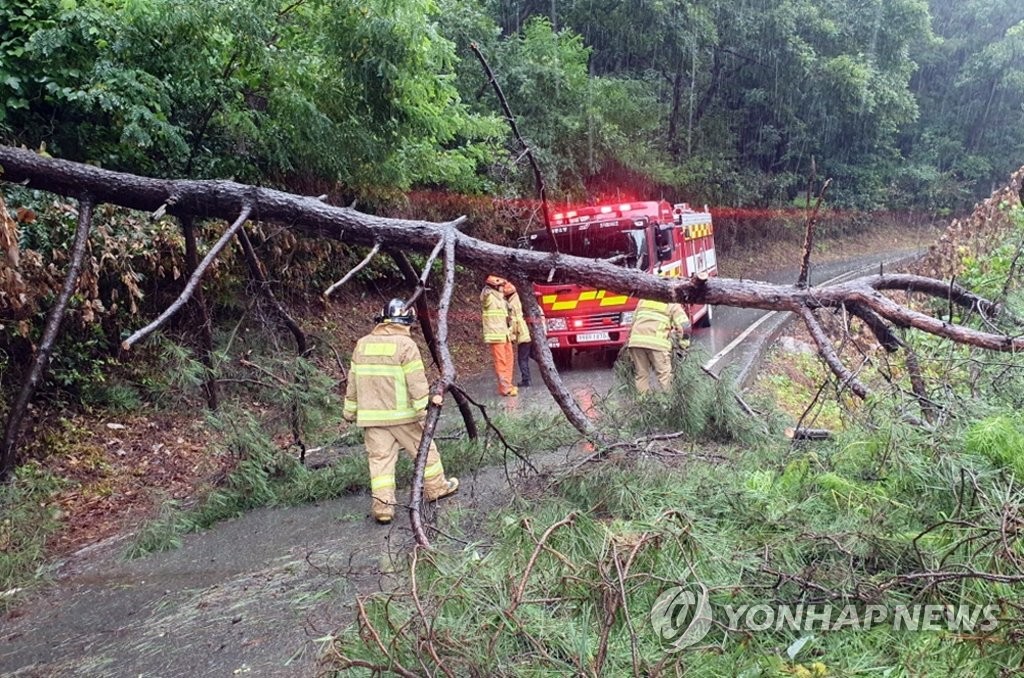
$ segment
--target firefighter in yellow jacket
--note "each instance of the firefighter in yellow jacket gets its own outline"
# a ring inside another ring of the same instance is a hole
[[[530,375],[531,335],[524,314],[522,302],[515,286],[510,282],[506,282],[503,288],[503,293],[509,305],[511,341],[516,364],[520,375],[519,387],[531,387]]]
[[[685,311],[680,304],[646,300],[641,300],[637,305],[627,347],[635,368],[635,382],[638,393],[644,394],[650,390],[649,373],[653,368],[662,391],[669,392],[671,385],[671,367],[672,333],[682,337],[689,326],[689,320]],[[689,345],[684,338],[684,345]]]
[[[428,399],[428,384],[420,352],[410,335],[410,327],[415,320],[414,308],[406,309],[402,299],[393,299],[384,307],[375,329],[358,341],[353,352],[343,411],[344,418],[363,428],[369,464],[373,516],[380,523],[390,523],[394,517],[395,497],[395,467],[400,447],[414,459],[419,449]],[[455,492],[460,484],[457,478],[445,478],[443,466],[435,443],[431,440],[424,475],[424,492],[427,499],[433,501]],[[438,405],[441,396],[435,394],[435,401]]]
[[[518,396],[518,390],[513,382],[513,367],[514,351],[512,341],[510,309],[503,292],[504,286],[508,283],[503,278],[490,274],[486,279],[480,296],[482,308],[483,341],[490,346],[498,385],[498,394],[504,396]]]

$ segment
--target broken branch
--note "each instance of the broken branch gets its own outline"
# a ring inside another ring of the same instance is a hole
[[[437,340],[441,362],[440,366],[441,376],[430,389],[432,396],[428,406],[424,427],[414,465],[413,483],[410,500],[410,520],[417,544],[428,549],[431,545],[423,527],[422,512],[424,476],[428,452],[441,413],[441,405],[434,402],[435,396],[440,402],[445,392],[455,380],[455,368],[448,346],[448,312],[453,294],[455,281],[455,238],[457,234],[454,224],[448,224],[445,234],[444,259],[445,280],[438,308],[438,329]]]
[[[252,211],[252,202],[245,202],[236,220],[212,247],[193,273],[179,297],[154,321],[137,331],[122,342],[122,349],[127,350],[136,343],[145,338],[165,324],[167,320],[171,317],[187,303],[193,294],[205,272],[231,239],[242,227],[247,220]]]
[[[805,307],[800,307],[799,313],[818,348],[820,354],[833,372],[840,379],[840,388],[847,386],[861,399],[866,399],[870,392],[842,362],[832,345],[830,340],[811,310]]]
[[[365,258],[361,261],[339,280],[331,285],[323,294],[325,298],[329,297],[332,293],[342,286],[352,278],[370,262],[380,249],[381,243],[377,242],[372,248]]]

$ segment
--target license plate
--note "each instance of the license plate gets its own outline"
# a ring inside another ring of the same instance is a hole
[[[585,333],[577,335],[577,342],[593,342],[610,341],[610,334],[607,332],[594,332],[592,333]]]

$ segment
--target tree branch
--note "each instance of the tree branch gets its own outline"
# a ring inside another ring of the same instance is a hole
[[[820,354],[833,372],[840,379],[840,388],[847,386],[861,399],[866,399],[870,392],[843,363],[836,352],[824,330],[810,309],[801,306],[799,313],[818,348]]]
[[[517,276],[512,280],[517,289],[528,291],[520,295],[524,310],[524,317],[530,328],[531,340],[541,375],[549,391],[570,423],[583,435],[592,440],[602,440],[603,436],[582,410],[572,395],[565,387],[556,368],[546,336],[546,321],[528,280],[521,276]]]
[[[296,349],[298,357],[305,357],[310,351],[306,334],[275,296],[263,271],[263,267],[247,234],[246,230],[243,226],[237,234],[251,278],[256,283],[258,290],[270,304],[278,319],[292,335],[296,344]]]
[[[146,326],[138,330],[122,342],[122,349],[126,350],[161,327],[189,300],[205,272],[231,239],[242,227],[247,220],[252,211],[252,203],[245,203],[238,217],[213,246],[193,273],[181,294],[158,318]]]
[[[373,247],[364,259],[354,267],[342,278],[330,286],[323,294],[325,298],[330,296],[334,291],[342,286],[369,263],[380,249],[381,245],[378,241]]]
[[[448,313],[455,286],[455,238],[457,234],[454,223],[448,224],[445,234],[444,259],[445,279],[438,309],[438,345],[441,361],[440,368],[441,376],[431,387],[432,398],[428,407],[422,435],[414,466],[413,484],[410,501],[410,520],[417,544],[426,548],[431,546],[423,527],[422,514],[424,475],[429,447],[432,442],[441,411],[441,405],[434,402],[434,396],[440,401],[455,379],[455,368],[448,346]]]
[[[512,113],[506,98],[494,74],[477,44],[473,42],[469,46],[480,62],[494,90],[504,112],[508,123],[514,135],[521,146],[530,163],[535,182],[535,189],[541,202],[543,212],[545,229],[555,252],[559,252],[556,240],[551,229],[551,221],[544,180],[539,165],[534,156],[531,148],[524,139],[519,130],[515,117]]]
[[[821,206],[826,192],[832,180],[828,178],[824,183],[817,197],[813,210],[806,220],[805,236],[800,273],[797,282],[797,287],[806,287],[808,283],[810,260],[813,244],[814,233],[818,220]],[[817,175],[813,159],[812,160],[812,171],[811,178],[808,183],[807,194],[807,202],[809,208],[812,184]]]
[[[406,303],[410,305],[418,301],[425,292],[428,278],[434,262],[436,258],[446,244],[446,239],[442,237],[427,258],[420,276],[418,278],[414,278],[417,282],[413,293]]]
[[[202,287],[200,284],[195,291],[193,299],[199,318],[199,328],[201,344],[200,356],[206,375],[204,387],[207,397],[207,404],[210,410],[217,410],[219,403],[219,396],[213,358],[214,347],[213,342],[212,323]],[[179,219],[185,242],[185,263],[190,277],[199,266],[195,221],[189,214]]]
[[[1013,323],[999,306],[954,284],[915,275],[874,275],[822,287],[806,288],[716,277],[705,280],[690,278],[664,278],[593,259],[499,246],[452,231],[452,245],[460,263],[482,272],[496,272],[529,290],[529,280],[547,280],[556,271],[564,282],[603,288],[635,297],[690,304],[698,303],[770,310],[795,311],[858,306],[899,327],[910,327],[963,344],[1004,352],[1024,352],[1024,336],[977,330],[915,311],[881,294],[887,291],[917,292]],[[262,221],[283,224],[295,232],[314,237],[326,237],[350,244],[375,245],[427,253],[433,250],[450,225],[411,220],[388,219],[329,205],[316,199],[224,181],[160,180],[136,176],[41,156],[27,150],[0,146],[3,179],[66,195],[92,194],[99,201],[151,212],[163,207],[178,216],[230,219],[243,210],[256,212]],[[562,411],[572,412],[571,398],[561,389],[550,360],[537,303],[530,294],[524,295],[524,308],[530,308],[536,343],[546,383],[555,389]],[[589,436],[595,434],[577,406],[570,420]]]

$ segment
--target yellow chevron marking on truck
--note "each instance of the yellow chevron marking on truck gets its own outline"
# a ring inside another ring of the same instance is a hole
[[[698,224],[689,227],[687,235],[687,239],[695,239],[705,237],[711,235],[712,231],[712,224]]]
[[[575,310],[581,302],[593,301],[598,300],[600,306],[611,306],[625,304],[630,298],[626,295],[611,295],[605,290],[591,290],[582,292],[574,299],[564,299],[559,300],[557,294],[542,295],[542,305],[549,306],[551,311]]]

